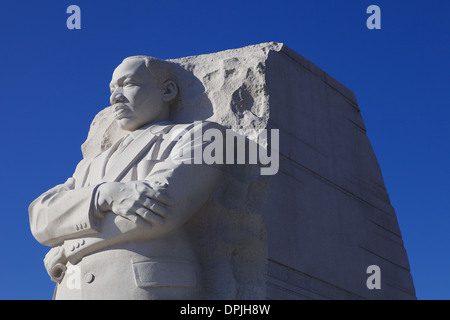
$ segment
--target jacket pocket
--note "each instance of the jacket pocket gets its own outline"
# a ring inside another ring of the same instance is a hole
[[[139,288],[162,287],[170,287],[174,286],[181,287],[192,287],[196,285],[197,279],[194,264],[188,261],[184,260],[165,258],[155,258],[157,259],[139,260],[132,260],[132,266],[136,284]]]

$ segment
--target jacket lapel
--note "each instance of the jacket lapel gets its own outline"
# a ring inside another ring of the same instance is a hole
[[[135,163],[151,146],[156,140],[157,136],[150,131],[152,130],[145,130],[128,146],[126,150],[119,155],[110,169],[106,173],[101,180],[103,182],[116,182],[120,181],[127,172]]]
[[[85,185],[89,185],[98,184],[102,179],[105,174],[105,170],[107,162],[110,157],[114,152],[123,139],[119,139],[115,144],[105,151],[101,153],[91,160],[88,169],[87,173],[87,177]]]

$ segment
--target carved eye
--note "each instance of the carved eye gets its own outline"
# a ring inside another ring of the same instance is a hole
[[[134,79],[130,78],[125,79],[123,82],[123,86],[125,87],[134,86],[136,85],[136,81],[135,83]]]

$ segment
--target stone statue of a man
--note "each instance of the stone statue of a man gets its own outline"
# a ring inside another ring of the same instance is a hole
[[[72,177],[41,195],[29,207],[30,224],[33,235],[40,243],[52,247],[44,260],[48,272],[57,283],[54,299],[188,299],[203,298],[201,275],[195,254],[185,230],[184,226],[206,202],[221,179],[222,171],[215,166],[204,164],[192,164],[180,160],[180,155],[190,155],[189,150],[203,148],[208,144],[200,139],[191,139],[197,135],[195,131],[209,128],[224,129],[215,123],[203,122],[200,128],[192,124],[176,124],[171,122],[171,110],[176,102],[179,90],[169,62],[146,56],[136,56],[125,59],[114,71],[111,83],[111,107],[121,129],[126,130],[129,134],[95,157],[84,159],[79,163]],[[69,268],[76,271],[80,282],[68,276]]]

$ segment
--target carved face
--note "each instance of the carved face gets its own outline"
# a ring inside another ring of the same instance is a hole
[[[165,102],[164,93],[164,89],[156,81],[146,68],[144,59],[136,58],[127,60],[118,66],[114,71],[110,85],[111,91],[110,101],[114,111],[114,115],[121,128],[128,131],[133,131],[149,123],[168,119],[169,115],[169,109]]]

